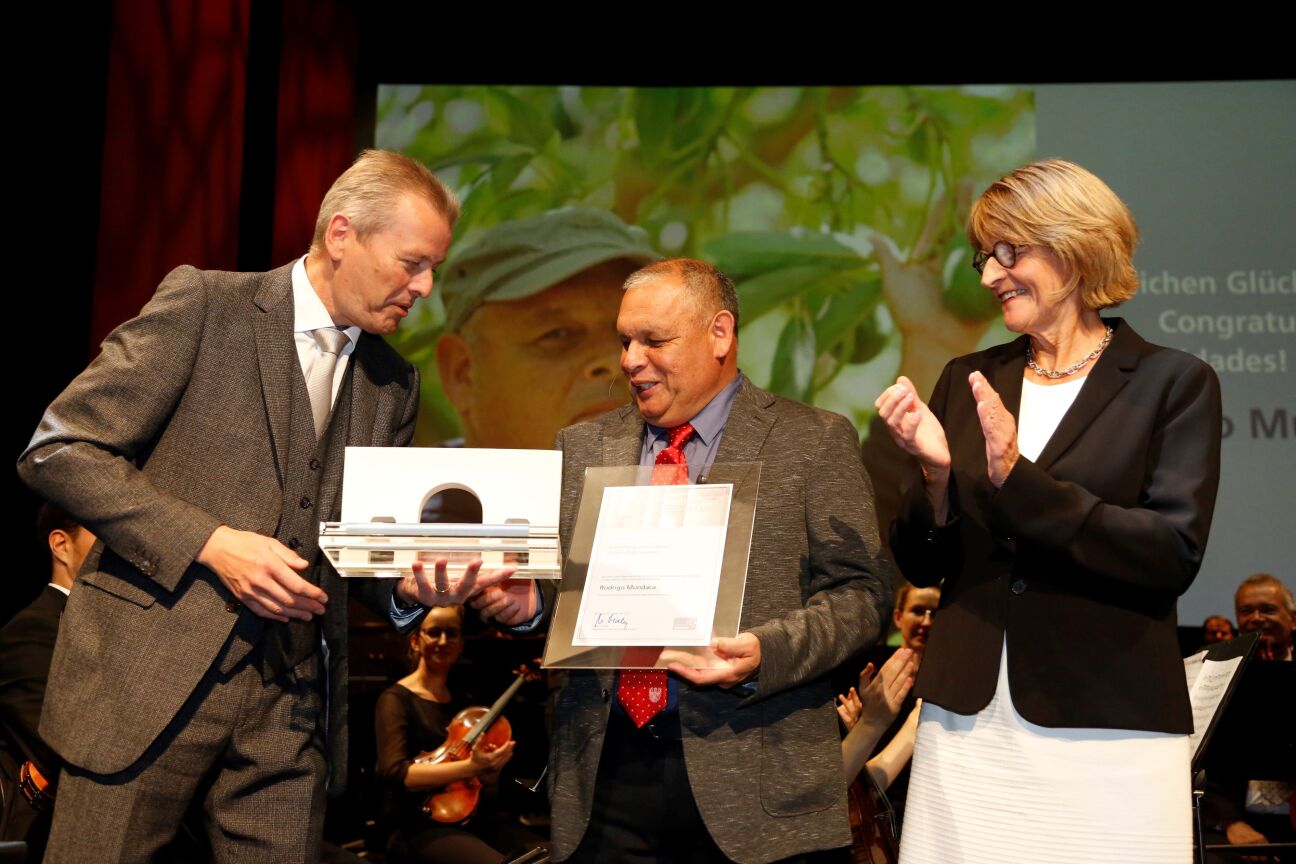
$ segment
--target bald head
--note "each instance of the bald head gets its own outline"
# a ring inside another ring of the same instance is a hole
[[[693,303],[699,317],[703,323],[708,323],[717,312],[728,311],[733,319],[733,329],[735,334],[739,325],[739,310],[737,293],[733,281],[717,268],[703,261],[685,258],[676,258],[655,262],[641,268],[629,276],[623,287],[627,292],[654,281],[665,278],[673,279],[682,287],[684,295]]]
[[[670,259],[638,270],[627,279],[617,319],[617,330],[621,343],[621,368],[630,386],[632,399],[645,421],[660,428],[672,428],[688,422],[737,376],[736,295],[731,281],[711,265],[690,259]]]

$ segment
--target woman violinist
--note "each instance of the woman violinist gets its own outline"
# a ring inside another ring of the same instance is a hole
[[[418,661],[415,670],[381,693],[376,706],[377,774],[385,783],[385,814],[389,826],[388,853],[398,860],[428,864],[439,862],[498,864],[509,854],[542,845],[542,841],[519,826],[510,815],[492,810],[487,794],[467,824],[443,824],[434,821],[422,811],[430,794],[456,781],[477,778],[489,791],[514,752],[514,742],[511,738],[497,748],[482,739],[466,758],[429,764],[415,761],[421,754],[433,751],[445,742],[451,722],[463,705],[455,702],[447,684],[449,673],[463,651],[463,606],[433,607],[410,639],[410,654]]]

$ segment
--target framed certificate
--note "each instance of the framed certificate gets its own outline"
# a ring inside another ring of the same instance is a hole
[[[673,661],[693,666],[714,665],[709,645],[714,636],[736,636],[740,620],[760,476],[760,463],[712,464],[703,484],[651,485],[652,467],[604,467],[588,468],[545,651],[544,666],[552,668],[663,668]]]

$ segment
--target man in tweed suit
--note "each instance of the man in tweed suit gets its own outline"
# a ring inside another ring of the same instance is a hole
[[[678,259],[651,264],[628,278],[617,322],[622,345],[621,366],[631,386],[633,404],[563,430],[557,441],[564,454],[561,533],[567,549],[587,466],[655,464],[683,423],[693,427],[681,449],[692,481],[712,463],[761,462],[760,486],[739,635],[712,643],[723,665],[699,670],[672,664],[663,709],[639,726],[626,706],[626,673],[572,671],[556,702],[550,764],[554,859],[577,861],[774,861],[850,843],[834,696],[827,673],[858,650],[874,642],[890,605],[889,567],[882,556],[869,483],[854,428],[845,418],[762,391],[737,370],[737,297],[729,278],[704,262]],[[534,598],[547,614],[554,598],[492,587],[472,602],[484,613],[516,625],[535,616]]]
[[[320,559],[317,522],[336,517],[344,446],[406,445],[412,439],[418,399],[418,373],[374,334],[391,333],[415,301],[432,293],[432,271],[446,256],[458,207],[451,193],[419,163],[397,154],[370,150],[336,181],[322,203],[310,251],[303,259],[268,273],[226,273],[182,267],[169,274],[140,315],[108,335],[101,353],[49,408],[18,468],[28,484],[75,516],[100,537],[82,570],[82,586],[69,600],[51,671],[40,733],[67,763],[59,787],[48,861],[146,860],[173,835],[190,799],[201,800],[217,860],[308,861],[318,858],[326,777],[340,790],[345,772],[346,586]],[[475,573],[441,594],[422,573],[401,582],[351,585],[361,600],[400,626],[414,626],[426,602],[456,602],[469,592]],[[440,567],[439,589],[450,588]]]

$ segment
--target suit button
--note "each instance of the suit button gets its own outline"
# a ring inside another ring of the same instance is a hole
[[[1022,595],[1026,590],[1027,586],[1024,580],[1020,578],[1013,582],[1010,590],[1016,595]]]
[[[313,471],[318,470],[321,466],[321,462],[315,458],[311,458],[308,463],[309,469]]]
[[[312,504],[311,499],[307,496],[303,496],[300,500],[299,504],[302,509],[309,509]]]
[[[290,549],[297,550],[300,545],[300,541],[295,536],[288,541],[287,545]]]
[[[237,601],[230,601],[225,604],[225,610],[230,613],[237,613],[240,609],[241,604]]]
[[[601,690],[601,697],[603,702],[608,702],[610,698],[610,691],[605,688]]]

